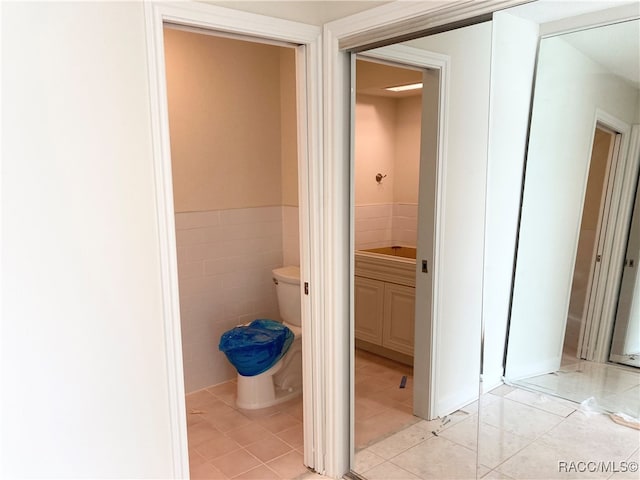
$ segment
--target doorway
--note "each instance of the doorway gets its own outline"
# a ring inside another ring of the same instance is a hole
[[[220,33],[225,37],[232,35],[250,36],[244,38],[259,43],[287,45],[295,49],[295,77],[297,108],[295,114],[298,143],[297,156],[300,181],[298,185],[301,295],[303,328],[311,335],[303,335],[304,373],[302,420],[304,425],[304,464],[319,471],[324,471],[324,448],[320,410],[322,406],[313,401],[314,393],[321,390],[319,378],[309,372],[322,371],[316,358],[320,353],[312,341],[318,322],[310,322],[322,309],[322,283],[319,265],[322,256],[322,241],[310,242],[309,238],[320,238],[321,222],[316,218],[320,215],[322,200],[321,176],[322,164],[318,162],[318,147],[321,136],[320,106],[312,99],[319,98],[320,92],[316,71],[319,57],[319,28],[312,26],[206,5],[174,5],[148,4],[146,9],[150,79],[152,126],[156,190],[164,299],[163,319],[166,333],[165,346],[167,353],[168,383],[172,437],[174,441],[173,457],[176,477],[188,477],[187,431],[185,418],[184,381],[180,323],[176,243],[167,97],[165,85],[164,27],[168,23],[188,28],[199,28]],[[316,288],[303,289],[303,285],[311,284]]]
[[[617,305],[614,327],[609,356],[609,361],[629,366],[640,368],[640,279],[638,275],[638,260],[640,256],[640,195],[638,195],[640,180],[640,175],[636,181],[634,206],[630,226],[620,288]]]
[[[251,475],[289,477],[306,473],[303,458],[303,427],[301,355],[288,360],[280,373],[288,368],[290,381],[298,395],[286,402],[293,394],[274,385],[277,401],[267,408],[251,409],[241,408],[235,369],[216,344],[225,332],[258,319],[283,320],[271,272],[284,266],[300,267],[298,188],[298,168],[295,45],[278,45],[167,24],[164,30],[165,59],[171,147],[183,360],[190,469],[195,477]],[[299,326],[300,317],[287,318]],[[243,398],[246,404],[256,398]]]
[[[593,324],[589,317],[592,296],[592,292],[597,291],[597,282],[600,277],[599,260],[601,256],[602,246],[600,244],[602,220],[609,194],[608,190],[613,183],[609,178],[613,156],[619,150],[616,146],[620,142],[619,134],[599,122],[594,131],[590,162],[579,236],[565,332],[563,355],[564,362],[574,362],[580,358],[585,358],[588,343],[589,329],[585,326]]]
[[[356,93],[354,123],[354,236],[355,247],[354,292],[354,365],[355,450],[360,450],[418,421],[413,414],[413,374],[419,172],[420,168],[423,70],[356,56]]]
[[[353,101],[355,146],[353,159],[354,201],[352,206],[354,245],[353,297],[354,305],[354,341],[352,346],[354,362],[354,434],[353,441],[356,452],[433,414],[432,337],[430,333],[434,322],[433,285],[435,249],[437,172],[442,153],[441,104],[445,90],[440,83],[446,64],[439,63],[422,50],[422,63],[404,62],[397,55],[404,50],[414,53],[410,47],[395,47],[366,52],[354,58],[353,72],[356,85]]]

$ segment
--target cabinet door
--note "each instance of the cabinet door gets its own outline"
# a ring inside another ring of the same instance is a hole
[[[415,289],[407,286],[387,283],[385,286],[384,297],[383,344],[384,347],[404,353],[408,355],[413,355],[414,349],[414,328],[415,306]]]
[[[355,337],[362,340],[373,343],[377,345],[382,345],[382,334],[384,291],[384,282],[367,278],[355,276],[355,297],[354,301],[355,319]]]

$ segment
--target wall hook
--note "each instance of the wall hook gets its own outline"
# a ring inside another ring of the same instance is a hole
[[[376,181],[379,185],[381,183],[383,178],[387,177],[387,174],[383,175],[380,173],[378,173],[375,178],[376,178]]]

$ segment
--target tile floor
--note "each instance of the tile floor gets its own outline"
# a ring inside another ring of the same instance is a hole
[[[564,356],[561,368],[556,372],[520,380],[517,384],[527,389],[531,389],[570,400],[579,403],[586,402],[591,408],[607,412],[621,412],[636,418],[640,418],[640,369],[609,364],[590,362]]]
[[[235,380],[186,395],[190,471],[192,479],[272,479],[323,478],[308,471],[303,463],[302,397],[273,407],[254,411],[237,409],[235,405],[236,385]]]
[[[355,399],[355,449],[359,450],[409,426],[414,424],[421,419],[413,416],[413,380],[412,367],[360,350],[356,350],[355,357],[355,377],[354,381]],[[403,376],[407,377],[405,388],[399,388]]]
[[[617,480],[640,477],[637,473],[612,472],[613,467],[620,469],[622,462],[640,462],[640,431],[616,424],[607,415],[595,413],[573,402],[504,385],[483,396],[480,411],[480,440],[478,449],[478,411],[477,402],[442,419],[425,421],[412,416],[412,368],[359,350],[356,355],[355,377],[355,472],[369,480],[474,478],[497,479],[542,479],[599,478]],[[187,395],[188,429],[191,479],[325,479],[309,471],[302,465],[302,398],[257,412],[235,409],[235,382],[232,381]],[[560,462],[566,462],[567,468],[588,461],[604,461],[597,472],[560,472]],[[406,388],[398,388],[403,375],[407,376]]]
[[[549,479],[598,478],[619,480],[629,478],[640,479],[638,472],[624,472],[624,462],[640,462],[640,431],[614,423],[607,414],[597,413],[586,405],[505,385],[483,396],[480,411],[480,429],[478,434],[478,408],[476,402],[444,418],[431,421],[417,420],[380,440],[369,441],[364,448],[356,448],[354,471],[368,480],[400,479],[404,480],[472,478],[495,479]],[[579,462],[604,462],[600,464],[588,464],[597,471],[574,471],[587,465]],[[622,381],[618,386],[624,389],[633,388]],[[640,404],[640,396],[634,403]],[[566,471],[560,471],[561,464]],[[356,421],[356,439],[358,434]]]
[[[274,407],[254,411],[242,410],[235,407],[236,382],[231,381],[186,395],[190,467],[191,479],[320,479],[324,477],[308,471],[303,464],[302,397]],[[357,351],[356,356],[356,420],[356,440],[359,449],[386,437],[418,421],[412,414],[412,368],[363,351]],[[403,374],[408,377],[405,389],[400,389],[399,385]]]

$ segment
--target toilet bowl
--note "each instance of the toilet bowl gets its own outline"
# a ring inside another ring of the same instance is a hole
[[[272,270],[277,295],[279,310],[283,325],[289,328],[293,334],[294,338],[285,354],[268,369],[256,375],[246,376],[238,373],[237,380],[237,395],[236,406],[243,409],[258,409],[268,407],[291,399],[301,394],[302,390],[302,339],[301,316],[300,281],[299,267],[288,266]]]

